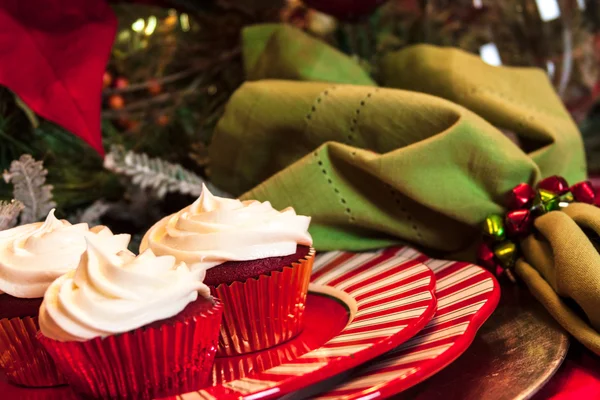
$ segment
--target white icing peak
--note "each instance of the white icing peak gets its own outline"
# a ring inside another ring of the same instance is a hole
[[[310,217],[299,215],[290,206],[280,212],[273,208],[269,202],[243,201],[214,196],[204,185],[201,195],[193,204],[174,214],[164,218],[152,227],[146,234],[142,242],[141,249],[151,248],[158,255],[173,255],[180,261],[184,261],[193,268],[207,269],[228,261],[245,261],[294,254],[298,245],[312,246],[312,239],[308,231]]]
[[[47,290],[40,311],[39,320],[41,332],[47,337],[61,341],[82,341],[131,331],[154,322],[170,318],[178,314],[190,303],[196,300],[199,292],[204,296],[210,296],[209,288],[202,283],[204,271],[192,271],[183,263],[177,263],[172,256],[155,256],[153,252],[148,250],[137,257],[127,250],[115,253],[113,248],[108,247],[94,238],[87,238],[87,249],[78,268],[57,279]]]
[[[20,298],[38,298],[43,297],[44,293],[50,284],[58,277],[76,268],[86,247],[85,236],[89,235],[96,236],[99,240],[106,241],[108,246],[121,250],[126,249],[130,239],[130,235],[114,235],[108,228],[100,226],[91,229],[84,223],[73,225],[64,220],[59,220],[55,217],[53,208],[43,223],[34,223],[14,228],[0,232],[0,291]]]

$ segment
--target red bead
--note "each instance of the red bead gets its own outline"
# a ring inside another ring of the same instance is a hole
[[[497,265],[494,272],[496,276],[497,277],[498,277],[502,276],[505,271],[503,267],[499,265]]]
[[[494,253],[488,245],[484,243],[482,243],[477,251],[477,255],[478,263],[482,266],[491,271],[493,271],[497,264],[494,257],[495,257]]]
[[[532,219],[530,211],[526,209],[521,209],[519,210],[514,210],[507,213],[505,219],[505,226],[506,232],[508,236],[525,236],[529,234],[531,230]]]
[[[590,204],[594,204],[595,200],[595,191],[590,181],[584,181],[576,184],[571,187],[570,190],[574,197],[575,201]]]
[[[513,188],[508,194],[507,205],[509,209],[513,210],[525,208],[529,207],[535,196],[535,193],[533,189],[529,184],[525,183],[521,183]]]
[[[542,189],[561,195],[569,190],[569,186],[566,180],[559,176],[552,176],[542,180],[538,185],[538,189]]]

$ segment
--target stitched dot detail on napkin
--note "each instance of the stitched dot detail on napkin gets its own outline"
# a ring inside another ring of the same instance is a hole
[[[359,105],[352,116],[351,123],[349,129],[348,140],[352,142],[355,138],[356,133],[358,130],[358,123],[361,112],[366,105],[368,100],[372,97],[374,93],[378,92],[380,90],[377,88],[372,91],[367,93],[367,95],[361,100]]]
[[[354,223],[355,219],[349,206],[347,201],[340,192],[340,191],[334,184],[332,177],[324,166],[324,164],[320,158],[318,151],[314,151],[314,155],[317,160],[317,164],[321,169],[323,175],[339,199],[341,204],[345,207],[345,213],[349,218],[349,222]]]
[[[400,196],[400,193],[391,186],[388,185],[388,187],[396,205],[400,207],[401,212],[405,214],[407,222],[412,225],[412,228],[415,232],[417,236],[419,242],[423,243],[423,239],[421,234],[416,223],[413,219],[411,214],[407,210],[402,203]]]

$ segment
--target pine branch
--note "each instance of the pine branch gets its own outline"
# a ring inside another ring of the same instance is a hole
[[[223,63],[229,63],[233,59],[241,54],[241,48],[234,48],[233,50],[227,51],[215,58],[196,61],[192,67],[186,70],[182,71],[154,80],[131,84],[123,88],[107,88],[103,90],[103,95],[121,94],[139,91],[147,89],[154,84],[158,84],[162,86],[176,82],[196,75],[200,72],[204,71],[216,65]]]
[[[216,188],[202,178],[178,164],[173,164],[159,158],[150,158],[146,153],[135,153],[131,151],[125,151],[123,147],[119,146],[113,146],[109,154],[105,156],[104,167],[111,171],[128,176],[132,179],[132,183],[137,185],[144,189],[149,188],[154,190],[158,198],[162,198],[168,193],[176,192],[196,196],[200,195],[203,183],[207,185],[214,194],[230,197]]]
[[[151,106],[158,106],[164,103],[175,101],[185,97],[198,96],[196,92],[186,89],[165,93],[149,98],[136,101],[130,103],[126,106],[120,109],[103,111],[101,115],[104,118],[114,118],[125,115],[135,111],[147,109]]]
[[[18,217],[22,210],[23,210],[24,206],[21,202],[14,200],[10,202],[0,201],[0,231],[12,228],[16,225]]]
[[[86,223],[91,226],[101,225],[101,219],[107,212],[110,209],[111,205],[103,199],[99,199],[87,207],[78,211],[78,213],[73,216],[73,223]]]
[[[3,173],[4,181],[13,183],[13,194],[15,199],[23,203],[24,207],[20,220],[21,224],[25,224],[35,222],[45,217],[52,208],[56,207],[56,203],[52,199],[52,185],[45,185],[46,179],[47,171],[43,166],[43,162],[34,160],[31,155],[25,154],[17,160],[12,161],[9,171]]]

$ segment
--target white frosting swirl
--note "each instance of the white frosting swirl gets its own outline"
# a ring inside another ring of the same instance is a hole
[[[78,266],[82,254],[86,248],[85,235],[96,236],[99,240],[108,242],[115,248],[115,252],[126,249],[130,239],[130,235],[114,235],[108,228],[100,226],[89,229],[86,223],[71,225],[68,221],[56,219],[52,209],[44,222],[29,224],[0,232],[0,291],[19,298],[41,298],[48,287],[55,279]]]
[[[159,221],[146,234],[141,245],[141,251],[149,247],[157,255],[172,255],[194,268],[207,269],[228,261],[243,261],[295,254],[298,245],[312,246],[312,239],[308,231],[310,217],[297,215],[292,207],[280,211],[274,209],[269,202],[245,201],[216,197],[203,185],[201,196],[191,205],[178,212]]]
[[[88,238],[88,248],[82,257],[79,267],[56,280],[47,290],[40,311],[39,320],[41,332],[47,337],[61,341],[82,341],[131,331],[148,324],[175,316],[189,304],[197,299],[199,292],[207,298],[210,294],[208,287],[202,283],[204,271],[193,272],[183,263],[176,263],[175,257],[167,256],[157,257],[149,250],[137,257],[127,250],[116,254],[105,246],[92,238]]]

